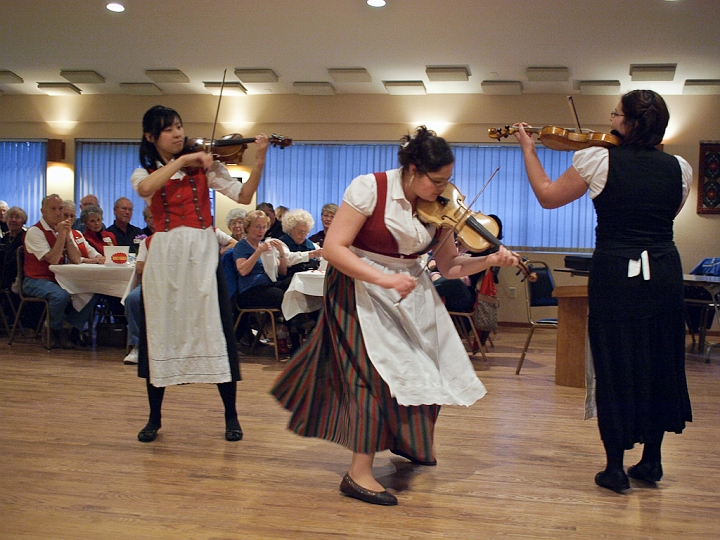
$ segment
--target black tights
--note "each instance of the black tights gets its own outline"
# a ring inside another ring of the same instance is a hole
[[[664,435],[664,431],[658,431],[647,436],[644,444],[642,457],[639,463],[661,463],[661,447]],[[603,441],[607,458],[607,471],[618,470],[623,471],[624,448],[620,445]]]
[[[239,424],[237,419],[236,402],[236,392],[237,382],[218,383],[217,385],[224,407],[225,411],[224,415],[226,424],[226,429],[239,429]],[[161,409],[165,391],[165,387],[154,387],[148,380],[146,384],[150,409],[150,413],[147,427],[158,430],[161,426]]]

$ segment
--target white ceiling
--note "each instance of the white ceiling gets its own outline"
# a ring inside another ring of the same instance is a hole
[[[293,82],[331,81],[337,94],[387,93],[382,80],[423,80],[428,93],[482,93],[481,81],[521,80],[523,93],[577,93],[579,80],[619,80],[621,93],[644,86],[665,94],[681,94],[686,79],[720,79],[720,44],[717,0],[504,0],[387,0],[386,8],[370,8],[361,0],[124,0],[125,13],[109,13],[103,0],[0,0],[0,70],[9,70],[24,79],[22,84],[0,84],[3,94],[42,94],[37,82],[68,82],[59,75],[61,70],[95,70],[107,80],[104,84],[77,84],[84,94],[123,94],[119,83],[152,82],[144,72],[149,69],[180,69],[191,79],[187,84],[157,84],[164,94],[208,93],[202,81],[220,81],[226,68],[228,81],[239,82],[233,71],[238,68],[271,68],[280,78],[274,84],[246,84],[249,93],[296,94]],[[654,83],[630,81],[630,64],[669,64],[678,64],[673,82]],[[469,82],[430,82],[425,72],[426,66],[466,66],[471,74]],[[569,69],[568,82],[527,82],[527,67],[562,66]],[[334,83],[327,69],[366,67],[373,81],[365,83]]]

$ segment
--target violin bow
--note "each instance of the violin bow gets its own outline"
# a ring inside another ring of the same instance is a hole
[[[491,175],[480,190],[473,199],[461,216],[461,217],[452,229],[452,234],[448,234],[432,251],[436,251],[446,243],[450,237],[454,237],[457,227],[471,212],[471,207],[477,200],[484,191],[490,182],[500,170],[500,166],[498,166]],[[430,260],[429,256],[420,273],[425,272],[428,268]],[[398,307],[402,299],[393,304]]]
[[[223,91],[226,77],[227,68],[225,68],[220,88],[215,118],[212,131],[209,150],[211,154],[214,143],[216,127],[218,122],[219,113],[222,96]]]
[[[569,106],[576,126],[578,131],[578,133],[582,133],[582,128],[581,128],[579,120],[572,96],[567,96]]]

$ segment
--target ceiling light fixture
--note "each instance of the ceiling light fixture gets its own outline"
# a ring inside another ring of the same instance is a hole
[[[335,88],[328,82],[294,82],[293,86],[300,95],[335,95]]]
[[[695,95],[716,95],[720,94],[720,79],[687,79],[684,84],[683,89],[683,94],[688,95],[688,94]]]
[[[549,82],[568,81],[569,75],[569,71],[567,67],[528,67],[526,70],[528,81],[539,82]]]
[[[338,83],[354,83],[371,82],[372,78],[366,68],[339,68],[337,69],[328,69],[328,73],[333,80]]]
[[[437,66],[435,67],[427,66],[426,71],[429,81],[436,82],[447,82],[468,81],[470,73],[468,68],[464,66]]]
[[[387,4],[385,0],[367,0],[367,4],[371,7],[383,7]]]
[[[166,70],[146,70],[145,73],[148,77],[156,83],[189,83],[190,79],[180,69],[170,69]]]
[[[234,73],[243,84],[252,83],[274,83],[278,82],[278,75],[271,69],[235,69]]]
[[[0,84],[19,84],[25,81],[20,77],[11,71],[5,70],[0,70]]]
[[[389,94],[394,95],[426,95],[426,90],[423,81],[382,81]]]
[[[122,4],[115,2],[114,2],[106,4],[106,8],[110,11],[118,13],[124,12],[125,8]]]
[[[484,94],[501,95],[520,95],[522,92],[522,85],[520,81],[482,81],[481,87]]]
[[[629,72],[632,81],[673,81],[677,64],[631,64]]]
[[[225,82],[224,85],[220,82],[204,82],[204,87],[213,95],[219,96],[221,87],[224,95],[247,95],[247,89],[239,82]]]
[[[60,72],[61,76],[72,83],[81,84],[91,84],[104,83],[106,82],[105,78],[96,72],[91,70],[78,70],[74,71],[68,70],[64,70]]]
[[[162,90],[154,84],[150,83],[120,83],[119,86],[126,94],[135,95],[162,95]]]
[[[71,95],[79,95],[82,93],[80,89],[71,83],[53,82],[39,82],[37,88],[52,96]]]
[[[620,93],[621,83],[617,80],[591,80],[587,81],[580,81],[578,85],[581,95],[616,95]]]

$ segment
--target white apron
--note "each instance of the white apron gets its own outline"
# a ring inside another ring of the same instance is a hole
[[[417,277],[417,285],[411,294],[398,303],[399,297],[396,291],[355,279],[357,310],[364,342],[371,361],[399,404],[406,406],[430,404],[469,406],[485,395],[486,389],[477,376],[455,327],[429,277],[418,260],[392,258],[352,248],[365,262],[387,273],[407,273]]]
[[[143,292],[147,330],[150,383],[157,387],[189,383],[219,383],[232,381],[219,307],[216,272],[219,259],[218,242],[213,229],[200,229],[180,227],[167,232],[156,232],[152,238],[143,275]]]

